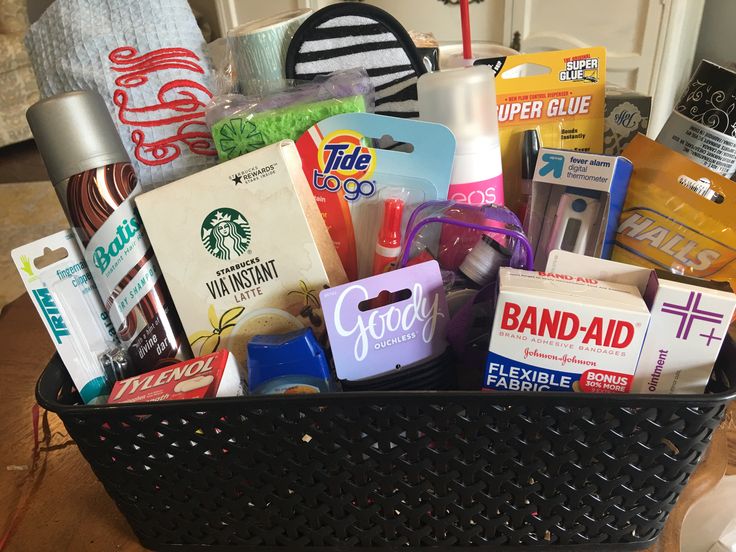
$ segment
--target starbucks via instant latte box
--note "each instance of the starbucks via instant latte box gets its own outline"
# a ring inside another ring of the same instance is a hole
[[[287,140],[263,148],[139,196],[136,202],[194,354],[201,355],[225,348],[232,352],[241,366],[245,366],[247,342],[255,335],[283,333],[310,326],[319,338],[325,331],[318,293],[326,287],[346,283],[346,276],[301,167],[301,160],[293,142]]]

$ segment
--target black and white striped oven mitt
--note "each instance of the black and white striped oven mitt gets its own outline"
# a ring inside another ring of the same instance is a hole
[[[366,68],[375,89],[375,113],[408,118],[418,117],[416,81],[426,70],[408,33],[395,18],[383,10],[374,6],[351,2],[330,5],[314,13],[299,27],[290,44],[286,59],[285,75],[292,79],[310,80],[317,76],[344,69],[357,68]]]

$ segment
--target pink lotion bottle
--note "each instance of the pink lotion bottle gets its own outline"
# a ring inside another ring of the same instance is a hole
[[[418,80],[418,100],[420,119],[445,125],[452,131],[456,139],[456,147],[453,169],[447,199],[462,203],[476,205],[494,204],[504,205],[504,197],[501,154],[499,140],[494,73],[488,65],[470,67],[423,74]],[[480,239],[476,231],[466,231],[461,228],[447,226],[442,232],[439,255],[440,266],[446,269],[457,269],[469,251]]]

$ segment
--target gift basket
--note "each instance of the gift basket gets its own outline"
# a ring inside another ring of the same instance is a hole
[[[488,393],[453,391],[356,392],[273,398],[260,396],[91,407],[81,404],[63,367],[56,358],[43,373],[37,388],[38,403],[57,414],[145,547],[155,550],[221,549],[294,550],[393,549],[399,547],[500,550],[527,545],[542,549],[643,549],[655,542],[668,515],[703,454],[736,389],[720,384],[709,395],[645,396],[544,393]],[[727,349],[717,369],[723,377],[736,378],[733,348]]]
[[[633,136],[624,150],[603,154],[606,49],[593,47],[473,61],[468,48],[464,69],[428,71],[404,27],[386,12],[357,2],[290,12],[235,28],[206,54],[185,0],[152,2],[173,15],[167,28],[132,29],[148,8],[128,1],[57,0],[26,38],[44,97],[26,115],[71,228],[13,250],[13,258],[57,351],[37,381],[36,402],[58,416],[143,545],[154,550],[540,549],[640,550],[654,544],[736,392],[736,345],[729,334],[736,306],[731,181],[659,142]],[[101,33],[84,25],[86,10],[116,23]],[[83,52],[71,45],[67,25],[88,38]],[[546,75],[526,75],[529,64],[550,67]]]

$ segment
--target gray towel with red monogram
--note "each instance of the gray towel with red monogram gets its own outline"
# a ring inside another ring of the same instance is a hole
[[[56,0],[30,28],[26,41],[42,97],[83,89],[96,90],[104,97],[144,189],[151,189],[216,164],[216,151],[206,124],[204,108],[212,96],[213,71],[205,52],[204,39],[186,0]]]

